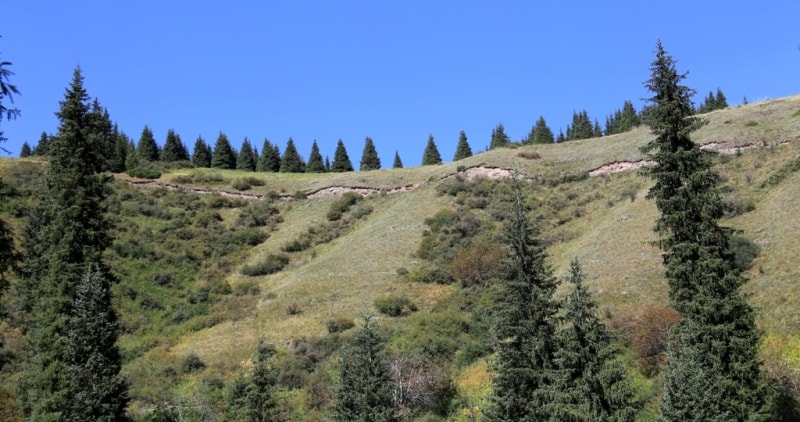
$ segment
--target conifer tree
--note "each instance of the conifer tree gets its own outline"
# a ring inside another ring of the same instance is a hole
[[[547,125],[545,120],[543,116],[540,116],[532,128],[530,133],[528,136],[527,143],[534,144],[550,144],[554,142],[555,138],[552,131]]]
[[[278,172],[280,169],[280,165],[281,159],[279,147],[276,145],[272,145],[266,137],[262,147],[262,151],[257,163],[257,171],[262,172]]]
[[[542,241],[536,237],[536,230],[531,224],[518,180],[514,180],[514,203],[506,232],[507,258],[494,308],[495,318],[493,329],[497,353],[494,364],[495,373],[489,407],[486,416],[488,421],[518,421],[551,420],[552,414],[548,404],[554,394],[556,375],[554,356],[557,345],[555,341],[556,315],[559,306],[553,297],[558,284],[545,260],[545,248]]]
[[[717,90],[715,100],[715,109],[724,109],[728,107],[727,99],[719,87]]]
[[[256,169],[257,159],[254,151],[249,139],[245,137],[242,143],[241,150],[237,158],[236,169],[246,171],[255,171]]]
[[[169,163],[169,162],[182,161],[188,161],[189,157],[188,152],[180,137],[173,129],[169,129],[166,138],[163,150],[161,152],[161,161]]]
[[[585,277],[577,259],[573,259],[570,264],[570,282],[572,290],[563,303],[563,327],[557,331],[558,347],[555,356],[558,372],[554,398],[548,405],[556,420],[591,421],[633,421],[637,411],[637,407],[634,400],[634,391],[627,379],[627,371],[615,360],[618,350],[611,334],[597,315],[597,306],[591,297],[588,289],[583,283]]]
[[[393,163],[393,168],[397,169],[402,168],[403,168],[403,164],[398,151],[396,151]]]
[[[211,165],[212,168],[227,169],[235,169],[236,165],[237,157],[236,153],[233,149],[227,136],[222,132],[220,132],[213,151]]]
[[[119,329],[118,319],[112,305],[110,283],[101,266],[90,264],[76,289],[73,311],[67,326],[67,371],[70,382],[69,406],[65,411],[65,420],[76,421],[115,421],[126,420],[127,392],[128,385],[126,377],[120,375],[121,357],[116,343]]]
[[[27,141],[24,141],[19,154],[20,158],[24,158],[28,157],[32,155],[32,150],[30,146]]]
[[[561,132],[561,129],[556,139],[556,143],[561,143],[566,141],[567,139],[562,130]]]
[[[33,148],[32,155],[39,156],[47,156],[49,153],[50,146],[54,141],[53,137],[49,135],[43,131],[36,146]]]
[[[314,140],[312,144],[311,150],[306,168],[306,172],[311,173],[323,173],[327,171],[316,140]]]
[[[116,123],[113,129],[113,135],[116,140],[113,158],[110,163],[110,172],[120,173],[126,171],[126,167],[125,164],[127,160],[128,150],[128,145],[132,142],[128,136],[118,130]]]
[[[89,136],[95,138],[91,141],[97,145],[99,152],[103,158],[103,171],[108,171],[114,158],[116,139],[114,132],[114,125],[111,121],[109,111],[101,106],[98,100],[94,99],[89,113],[87,117],[89,130]]]
[[[330,172],[331,170],[331,163],[329,158],[326,154],[325,159],[325,170],[326,172]]]
[[[472,150],[467,140],[467,137],[465,131],[461,130],[459,136],[459,138],[454,157],[453,161],[458,161],[462,159],[467,158],[472,156]]]
[[[370,317],[365,317],[364,327],[354,335],[354,344],[343,348],[339,362],[340,378],[336,392],[336,402],[334,410],[335,420],[345,422],[355,421],[366,422],[395,421],[393,399],[393,383],[384,349],[384,341],[379,334]]]
[[[377,170],[381,168],[380,158],[379,157],[375,147],[373,141],[370,137],[366,137],[365,141],[365,145],[362,154],[360,165],[360,171]]]
[[[675,62],[658,41],[656,57],[651,66],[651,78],[644,84],[652,93],[647,121],[656,137],[642,148],[656,164],[644,171],[655,180],[647,198],[654,199],[660,215],[656,221],[655,231],[659,236],[658,244],[664,251],[664,261],[671,305],[682,314],[682,321],[674,328],[670,338],[661,407],[663,420],[672,421],[768,420],[767,408],[768,396],[760,371],[758,356],[759,335],[756,330],[754,313],[740,289],[747,281],[735,264],[733,255],[729,249],[731,229],[717,225],[724,212],[718,176],[712,169],[711,152],[701,149],[691,140],[690,133],[705,123],[691,116],[694,112],[691,100],[694,90],[680,84],[686,75],[677,72]]]
[[[345,172],[354,171],[354,169],[348,155],[343,141],[339,138],[337,145],[337,147],[335,151],[333,163],[331,167],[331,172]]]
[[[566,140],[574,140],[587,139],[592,137],[595,135],[594,128],[590,119],[589,119],[587,111],[583,110],[580,112],[573,112],[572,125],[567,127],[566,136]]]
[[[92,136],[88,116],[88,96],[83,86],[83,77],[78,67],[57,115],[60,120],[59,132],[50,150],[50,162],[45,179],[45,190],[34,207],[24,228],[23,241],[27,254],[21,270],[21,278],[18,287],[30,316],[30,322],[26,333],[31,349],[25,363],[24,372],[19,385],[19,401],[24,414],[31,420],[60,420],[77,398],[73,389],[68,331],[70,316],[75,314],[78,285],[91,264],[98,265],[102,273],[109,274],[102,262],[103,252],[112,242],[109,232],[111,224],[105,217],[105,199],[108,194],[110,178],[99,173],[104,165],[103,156]],[[85,374],[92,377],[104,374]]]
[[[0,121],[1,123],[4,117],[7,120],[15,119],[19,114],[19,110],[16,108],[9,108],[3,101],[6,97],[13,104],[13,94],[20,94],[16,86],[16,85],[10,83],[10,76],[15,74],[7,68],[13,63],[6,61],[0,61]],[[0,144],[7,139],[3,135],[2,128],[0,128]],[[0,150],[5,150],[1,146]]]
[[[203,136],[198,136],[195,143],[192,156],[192,162],[195,168],[210,168],[212,164],[212,152],[211,148],[202,137]]]
[[[280,165],[280,172],[285,173],[301,173],[305,172],[305,163],[297,151],[292,138],[290,137],[287,143]]]
[[[504,127],[500,122],[493,130],[492,132],[490,144],[490,149],[493,149],[506,146],[510,143],[510,139],[505,132]]]
[[[247,391],[246,401],[247,405],[248,420],[252,422],[269,422],[277,420],[278,416],[277,405],[275,398],[275,391],[277,384],[277,377],[274,370],[270,367],[270,361],[275,353],[275,349],[272,345],[265,343],[263,339],[259,339],[256,353],[256,357]]]
[[[435,143],[433,135],[430,134],[428,140],[423,156],[422,161],[422,165],[434,165],[441,164],[442,162],[441,156]]]
[[[145,125],[137,145],[137,155],[139,159],[155,162],[159,160],[160,151],[152,132],[147,125]]]

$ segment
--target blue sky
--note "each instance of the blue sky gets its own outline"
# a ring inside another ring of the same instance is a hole
[[[59,124],[55,114],[77,64],[83,69],[86,90],[106,107],[122,131],[137,141],[145,124],[149,126],[162,146],[168,129],[174,129],[190,149],[199,135],[212,145],[222,130],[237,148],[245,136],[260,150],[265,137],[283,150],[290,136],[306,158],[315,138],[323,154],[331,158],[341,137],[356,168],[367,136],[373,138],[384,167],[390,167],[397,149],[406,167],[419,165],[429,133],[433,135],[444,161],[452,160],[460,129],[465,131],[474,152],[487,148],[492,129],[501,122],[513,141],[524,137],[541,114],[556,134],[570,123],[573,111],[585,110],[601,123],[628,98],[640,109],[657,38],[678,62],[678,69],[689,72],[686,84],[698,90],[697,103],[710,91],[721,87],[731,105],[797,94],[800,89],[800,1],[588,1],[554,2],[514,1],[229,1],[30,1],[5,2],[2,9],[0,59],[12,62],[13,80],[21,92],[13,104],[23,111],[18,120],[0,122],[8,140],[3,146],[17,156],[24,140],[34,145],[42,132],[55,133]]]

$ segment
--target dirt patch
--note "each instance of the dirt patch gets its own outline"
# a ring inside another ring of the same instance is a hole
[[[589,176],[598,176],[607,174],[639,169],[640,168],[652,164],[652,161],[646,160],[641,160],[637,161],[618,161],[593,169],[588,172]]]

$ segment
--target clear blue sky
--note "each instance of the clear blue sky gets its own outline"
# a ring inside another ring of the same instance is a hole
[[[502,122],[512,140],[522,139],[541,114],[556,134],[570,123],[573,111],[585,110],[603,125],[607,116],[629,99],[640,109],[656,42],[659,37],[682,71],[690,71],[686,84],[698,90],[697,103],[710,91],[721,87],[731,105],[793,95],[800,91],[800,1],[552,1],[282,1],[17,1],[3,2],[0,32],[0,59],[12,62],[13,80],[22,94],[14,99],[22,114],[17,120],[0,122],[9,141],[2,146],[18,156],[23,140],[35,145],[41,132],[56,133],[58,122],[55,115],[77,64],[83,69],[86,90],[106,107],[123,132],[136,141],[147,124],[162,146],[168,129],[175,129],[190,150],[199,134],[212,146],[221,130],[237,149],[246,135],[259,150],[265,137],[283,150],[290,136],[305,159],[315,138],[323,154],[332,158],[338,138],[343,139],[353,164],[358,167],[366,135],[373,138],[384,167],[390,167],[397,149],[406,167],[419,165],[429,133],[433,135],[444,160],[451,161],[460,130],[465,130],[474,152],[487,148],[493,127]]]

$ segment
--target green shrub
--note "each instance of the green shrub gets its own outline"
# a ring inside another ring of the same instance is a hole
[[[190,353],[183,361],[181,365],[181,372],[186,374],[198,371],[203,369],[207,366],[200,358],[200,357],[193,353]]]
[[[279,272],[287,266],[290,260],[288,256],[283,254],[269,254],[262,262],[252,265],[246,265],[242,267],[241,272],[243,275],[250,276],[258,276],[271,274]]]
[[[753,261],[760,254],[760,247],[748,238],[740,235],[733,235],[729,241],[729,250],[734,256],[734,263],[737,268],[742,271],[749,269]]]
[[[345,331],[355,326],[355,324],[352,318],[337,316],[326,321],[326,326],[328,333],[335,333]]]
[[[751,120],[744,123],[745,128],[746,127],[753,127],[758,126],[759,123],[756,121]]]
[[[411,300],[404,296],[389,295],[376,298],[373,304],[380,313],[395,317],[402,316],[406,316],[413,312],[417,311],[417,307]]]
[[[161,173],[158,169],[139,167],[137,167],[127,171],[127,174],[132,177],[138,178],[149,179],[157,179],[161,177]]]
[[[244,191],[249,190],[252,186],[247,180],[243,179],[235,179],[231,184],[231,186],[235,189],[239,191]]]
[[[330,207],[327,214],[327,219],[330,221],[336,221],[341,219],[342,215],[348,211],[355,204],[362,199],[362,195],[352,192],[347,192],[342,195],[342,197],[333,202]]]
[[[295,252],[299,252],[303,251],[307,249],[311,246],[311,240],[307,237],[303,237],[300,239],[296,239],[288,242],[281,246],[281,251],[289,253]]]

